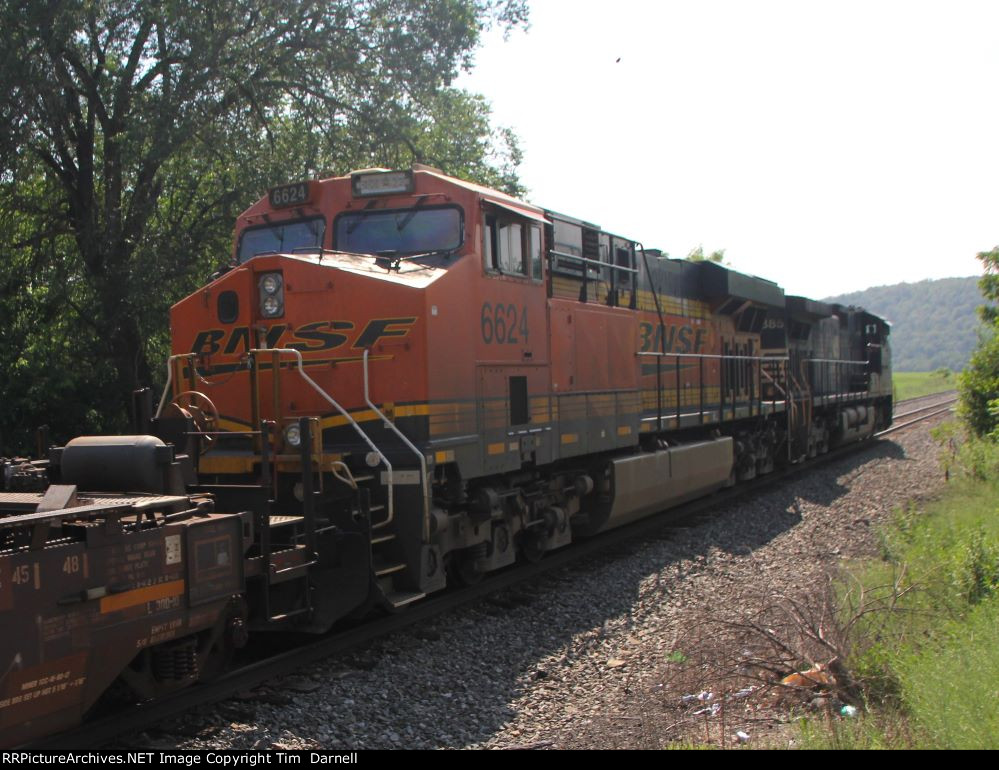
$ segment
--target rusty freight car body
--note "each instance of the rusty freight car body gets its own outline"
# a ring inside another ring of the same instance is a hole
[[[172,449],[150,435],[75,439],[45,462],[4,462],[2,467],[8,491],[0,493],[0,615],[3,619],[3,674],[0,683],[0,738],[4,747],[74,726],[116,681],[129,687],[135,698],[153,698],[196,680],[225,659],[225,639],[240,636],[243,607],[245,517],[215,513],[210,497],[184,493],[182,483],[168,483],[180,468]],[[133,472],[140,464],[153,473],[145,494],[99,491],[137,482]],[[64,483],[47,484],[54,476]]]
[[[0,573],[0,611],[19,625],[18,642],[3,645],[22,673],[6,675],[3,694],[44,692],[59,676],[87,683],[0,708],[3,743],[25,737],[10,726],[38,713],[32,734],[75,720],[115,678],[144,696],[196,679],[253,631],[293,628],[317,632],[374,604],[396,610],[456,580],[463,582],[686,500],[826,450],[835,443],[865,438],[892,419],[888,324],[864,311],[787,296],[777,284],[711,263],[674,260],[594,225],[422,167],[404,171],[371,170],[276,188],[239,217],[232,261],[208,285],[173,306],[167,388],[157,404],[137,398],[136,436],[79,438],[44,460],[8,462]],[[129,441],[137,447],[116,474],[102,470]],[[115,573],[139,551],[144,572]],[[82,570],[59,572],[67,556],[79,556]],[[93,643],[105,639],[114,655],[90,655]],[[44,588],[11,581],[24,572]],[[53,514],[47,498],[67,496]]]

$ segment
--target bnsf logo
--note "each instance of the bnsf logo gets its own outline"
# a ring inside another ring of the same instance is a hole
[[[211,355],[220,353],[224,355],[245,354],[252,348],[292,348],[302,352],[331,350],[342,346],[350,340],[355,329],[354,323],[349,321],[317,321],[293,328],[285,324],[278,324],[263,330],[252,330],[248,327],[235,327],[230,330],[212,329],[199,332],[192,345],[191,352],[200,355]],[[406,337],[416,320],[415,316],[402,318],[374,319],[368,322],[349,346],[353,349],[368,349],[384,338]]]
[[[680,353],[700,353],[705,347],[709,333],[706,328],[695,329],[689,325],[678,326],[670,325],[665,327],[642,321],[639,325],[640,343],[640,352],[647,352],[662,351]]]

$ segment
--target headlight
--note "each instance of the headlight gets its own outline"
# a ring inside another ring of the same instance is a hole
[[[281,288],[281,278],[279,274],[265,274],[260,282],[260,286],[266,294],[273,295]]]
[[[288,445],[296,448],[300,446],[301,442],[301,432],[299,424],[290,424],[285,430],[284,434],[285,440]]]
[[[281,305],[277,298],[273,296],[268,296],[263,300],[261,308],[263,316],[272,317],[280,315],[281,311]]]
[[[279,272],[261,274],[258,280],[259,307],[260,315],[266,318],[274,318],[282,316],[284,311],[284,293],[282,276]]]

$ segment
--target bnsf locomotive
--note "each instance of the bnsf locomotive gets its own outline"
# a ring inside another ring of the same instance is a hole
[[[0,741],[7,746],[75,724],[109,689],[148,699],[216,672],[254,632],[282,629],[323,632],[341,618],[376,607],[398,609],[455,581],[465,582],[700,495],[873,434],[892,420],[889,325],[865,311],[786,295],[777,284],[711,263],[676,260],[578,220],[418,165],[408,171],[369,170],[276,188],[238,218],[232,263],[210,283],[174,306],[171,315],[172,351],[162,398],[137,393],[135,436],[77,438],[36,460],[4,460],[0,513],[0,610],[6,630],[0,648]]]

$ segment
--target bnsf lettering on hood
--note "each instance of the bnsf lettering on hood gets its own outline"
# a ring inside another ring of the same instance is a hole
[[[225,355],[244,354],[253,348],[264,346],[270,348],[291,348],[303,352],[328,351],[348,344],[351,349],[366,349],[387,338],[399,338],[407,336],[416,321],[415,317],[372,319],[358,332],[352,321],[316,321],[293,328],[284,324],[277,324],[266,329],[256,330],[243,326],[226,329],[210,329],[199,332],[192,345],[191,352],[200,355],[221,354]]]

